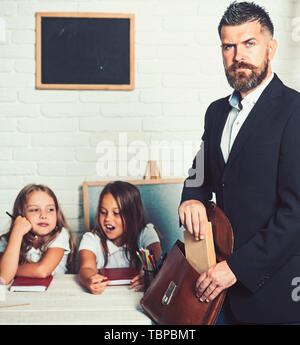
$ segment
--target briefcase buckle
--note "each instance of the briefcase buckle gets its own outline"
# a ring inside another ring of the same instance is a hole
[[[166,305],[165,306],[169,304],[171,300],[177,286],[176,285],[172,280],[169,284],[168,288],[166,290],[162,299],[162,305]]]

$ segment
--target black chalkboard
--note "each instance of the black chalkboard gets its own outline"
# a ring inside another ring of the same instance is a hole
[[[133,15],[122,15],[87,13],[63,13],[37,13],[37,88],[64,88],[93,89],[97,88],[118,89],[133,89]]]

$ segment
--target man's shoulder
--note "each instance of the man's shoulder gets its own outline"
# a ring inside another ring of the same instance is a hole
[[[300,93],[296,90],[283,84],[283,94],[285,98],[287,98],[288,101],[292,102],[296,101],[294,102],[300,101]]]
[[[280,110],[281,109],[285,109],[284,110],[287,115],[290,114],[296,114],[300,115],[299,108],[300,110],[300,93],[296,90],[288,86],[283,82],[279,79],[281,83],[281,87],[279,93],[276,92],[275,94],[275,99],[279,101],[278,105]],[[280,96],[278,99],[276,96]]]
[[[230,95],[227,96],[214,101],[208,106],[207,111],[206,113],[207,117],[212,118],[218,117],[218,115],[223,113],[227,108],[229,112],[230,105],[229,104],[229,99]]]
[[[224,97],[216,100],[211,103],[209,107],[210,108],[224,107],[224,105],[229,105],[229,101],[230,95],[228,95]]]
[[[280,96],[283,103],[287,106],[294,103],[294,102],[298,103],[300,100],[300,93],[296,90],[288,86],[275,74],[273,79],[268,88],[271,92],[269,93],[272,97],[276,96],[274,97]]]

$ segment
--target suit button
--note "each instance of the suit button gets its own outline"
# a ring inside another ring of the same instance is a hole
[[[226,187],[225,186],[225,183],[222,183],[222,188]]]

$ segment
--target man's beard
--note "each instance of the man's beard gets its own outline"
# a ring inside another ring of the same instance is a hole
[[[258,86],[265,78],[267,76],[269,64],[267,57],[261,67],[257,67],[248,63],[240,62],[233,63],[227,70],[225,67],[225,71],[228,82],[232,88],[238,91],[242,92],[246,92],[251,90]],[[252,71],[249,75],[244,72],[235,72],[239,68],[246,68]]]

